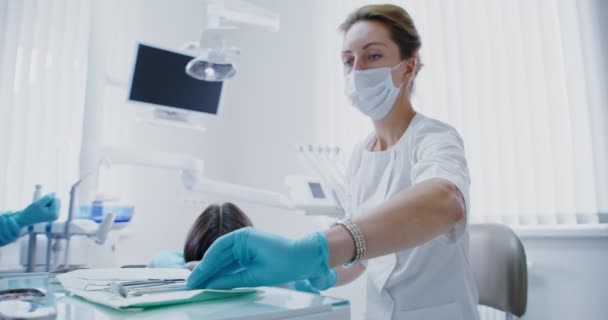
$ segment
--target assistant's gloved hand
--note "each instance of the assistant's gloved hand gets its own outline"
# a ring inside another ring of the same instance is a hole
[[[13,242],[19,238],[20,232],[20,228],[17,222],[14,217],[10,214],[0,214],[0,246],[4,246]]]
[[[310,279],[298,280],[286,284],[285,287],[291,289],[299,291],[312,293],[316,294],[320,294],[321,291],[328,289],[335,285],[337,281],[337,273],[335,269],[331,269],[328,273],[322,274],[317,276]]]
[[[149,265],[149,267],[154,268],[185,268],[185,263],[184,256],[182,252],[172,251],[163,252],[158,254],[154,256],[152,261]]]
[[[317,232],[298,240],[293,240],[267,233],[248,227],[226,234],[215,241],[209,248],[200,264],[196,267],[187,280],[187,285],[189,289],[200,288],[225,289],[241,287],[271,286],[298,280],[310,279],[329,272],[328,259],[328,244],[324,235]]]
[[[24,209],[11,214],[15,219],[21,228],[38,223],[56,220],[59,214],[60,206],[60,202],[58,198],[56,198],[54,193],[46,195],[34,202]]]

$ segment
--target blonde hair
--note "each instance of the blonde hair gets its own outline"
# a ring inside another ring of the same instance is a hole
[[[401,60],[412,58],[416,59],[416,69],[414,74],[416,75],[423,66],[419,54],[419,50],[421,46],[421,40],[412,18],[404,9],[395,5],[383,4],[381,5],[367,5],[360,8],[349,14],[344,22],[339,26],[339,30],[345,33],[356,23],[360,21],[376,21],[381,23],[386,26],[389,30],[392,40],[396,43],[400,50]]]

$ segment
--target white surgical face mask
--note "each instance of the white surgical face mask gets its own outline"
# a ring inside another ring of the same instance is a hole
[[[401,65],[405,60],[392,68],[388,67],[377,68],[365,70],[355,70],[349,73],[345,78],[345,94],[350,99],[352,104],[364,114],[374,120],[379,120],[387,116],[393,106],[400,91],[400,86],[395,88],[392,78],[392,71]]]

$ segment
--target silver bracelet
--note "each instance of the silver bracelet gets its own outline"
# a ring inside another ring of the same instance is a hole
[[[348,230],[352,237],[354,241],[355,247],[355,253],[353,257],[344,267],[349,268],[353,266],[358,262],[364,259],[366,255],[367,250],[365,241],[362,233],[358,226],[350,219],[342,219],[344,220],[339,220],[333,225],[340,225],[344,227]]]

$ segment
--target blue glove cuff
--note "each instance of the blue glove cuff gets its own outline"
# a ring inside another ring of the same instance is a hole
[[[20,228],[15,218],[10,214],[2,214],[0,217],[0,246],[3,246],[13,242],[20,237]]]
[[[301,265],[300,273],[298,276],[297,280],[311,279],[319,275],[326,275],[329,271],[329,255],[328,242],[323,232],[315,232],[292,242],[292,252],[299,257],[295,259],[300,259],[307,262]]]

